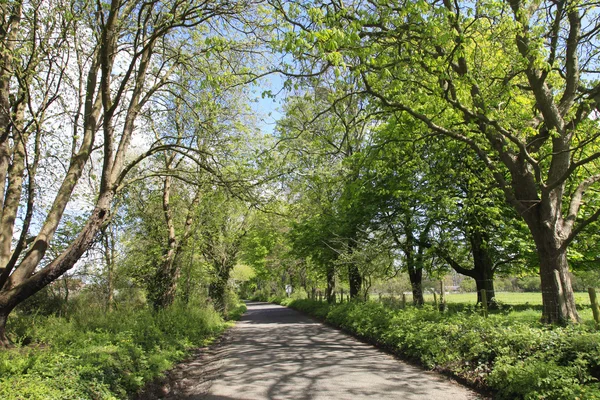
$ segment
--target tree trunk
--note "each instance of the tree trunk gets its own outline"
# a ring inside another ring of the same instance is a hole
[[[105,260],[107,272],[107,288],[106,311],[113,311],[114,299],[113,295],[114,287],[114,278],[115,256],[115,234],[112,226],[107,228],[103,234],[103,239]]]
[[[566,250],[557,250],[553,252],[537,249],[540,256],[540,271],[543,305],[542,322],[554,324],[563,324],[571,322],[581,322],[577,312],[569,273]]]
[[[47,265],[33,274],[18,280],[18,284],[11,286],[7,282],[0,291],[0,315],[8,316],[14,307],[33,295],[46,286],[57,279],[74,266],[75,264],[89,248],[103,225],[109,217],[108,210],[114,194],[112,193],[105,193],[98,200],[98,204],[92,213],[83,229],[70,245],[56,258]]]
[[[6,326],[8,315],[10,311],[9,311],[5,313],[4,312],[0,312],[0,349],[12,347],[12,345],[8,339],[6,335]]]
[[[416,306],[421,306],[424,304],[424,300],[422,284],[422,268],[416,268],[413,266],[408,268],[409,277],[411,285],[413,296],[413,304]]]
[[[481,290],[486,290],[486,296],[488,309],[497,309],[498,307],[497,301],[495,299],[495,290],[493,280],[484,278],[475,278],[477,291],[477,304],[480,304],[482,300],[481,297]]]
[[[161,265],[158,270],[154,278],[155,282],[153,289],[154,292],[152,298],[153,305],[156,310],[162,309],[170,306],[174,302],[177,289],[177,283],[180,273],[180,269],[176,267],[174,262],[170,262],[165,265]]]
[[[567,257],[567,245],[565,245],[565,239],[571,231],[561,223],[561,217],[556,221],[551,216],[560,212],[559,203],[556,199],[554,205],[548,201],[540,205],[539,209],[525,213],[523,217],[529,228],[536,246],[537,253],[539,258],[543,308],[541,321],[545,323],[554,324],[577,323],[581,321],[577,312],[569,272]],[[556,197],[560,199],[561,195]]]
[[[335,286],[335,272],[333,267],[329,267],[327,271],[327,279],[326,298],[328,303],[335,303],[335,292],[334,294]]]
[[[360,295],[363,279],[358,268],[355,264],[350,264],[348,268],[349,279],[350,297],[353,299]]]
[[[106,307],[108,311],[112,311],[113,310],[114,302],[114,297],[113,290],[114,292],[113,283],[114,278],[113,273],[113,265],[109,266],[107,282],[107,302]]]
[[[477,224],[472,226],[473,231],[469,233],[469,238],[474,262],[472,271],[466,274],[462,271],[456,271],[473,278],[476,282],[477,294],[477,304],[481,304],[481,290],[486,290],[486,296],[488,309],[496,309],[498,305],[495,298],[494,277],[494,266],[488,251],[488,247],[487,233],[482,231]]]

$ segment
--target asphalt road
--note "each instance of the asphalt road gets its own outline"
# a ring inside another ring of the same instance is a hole
[[[180,399],[208,399],[219,400],[242,399],[378,399],[448,399],[457,400],[478,398],[477,394],[442,376],[405,363],[371,346],[287,308],[267,303],[250,302],[246,313],[238,324],[231,330],[222,344],[196,359],[178,368],[176,382],[171,386],[174,390],[166,397]]]

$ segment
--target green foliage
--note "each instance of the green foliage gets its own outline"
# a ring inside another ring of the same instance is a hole
[[[32,337],[37,341],[31,345],[0,352],[0,398],[8,400],[17,399],[111,399],[124,398],[137,391],[148,381],[158,376],[187,354],[187,349],[203,345],[220,333],[225,327],[223,320],[211,307],[179,304],[156,313],[148,309],[122,309],[108,313],[96,308],[78,311],[69,319],[52,316],[20,316],[9,320],[9,335],[19,343]]]
[[[224,315],[223,315],[226,320],[238,320],[241,316],[247,309],[244,303],[241,302],[237,294],[232,289],[226,289],[224,297]]]
[[[410,359],[420,362],[427,368],[446,371],[462,378],[473,385],[493,390],[497,399],[600,399],[600,333],[583,326],[546,327],[532,321],[518,321],[502,315],[495,315],[485,318],[469,311],[453,313],[440,313],[432,307],[426,306],[420,309],[411,307],[401,310],[393,310],[374,302],[352,302],[335,305],[307,300],[285,302],[291,307],[325,320],[334,325]]]

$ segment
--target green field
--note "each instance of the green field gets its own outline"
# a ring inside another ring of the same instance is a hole
[[[506,306],[500,312],[506,315],[509,319],[522,321],[537,322],[541,316],[542,300],[542,294],[533,292],[496,292],[496,297],[500,304]],[[475,292],[471,293],[454,293],[446,294],[445,300],[451,309],[460,310],[465,306],[475,306],[477,297]],[[588,293],[584,292],[576,292],[575,297],[579,314],[585,324],[593,324],[593,317]],[[426,304],[434,304],[434,298],[433,294],[427,294],[424,296]],[[412,295],[406,294],[406,300],[409,305],[412,303]],[[380,295],[372,295],[371,300],[377,300]],[[401,297],[397,295],[393,297],[399,301]],[[384,295],[384,299],[391,297]]]
[[[542,306],[542,294],[533,292],[496,292],[496,298],[500,303],[508,305],[521,305]],[[452,293],[446,294],[446,302],[451,303],[476,304],[477,297],[476,293]],[[590,300],[587,292],[576,292],[575,295],[576,304],[580,306],[590,305]],[[425,294],[424,296],[426,303],[433,303],[434,299],[433,294]],[[406,297],[407,302],[412,302],[412,294],[407,294]],[[370,296],[375,301],[378,297],[377,293]],[[394,298],[399,298],[399,296],[395,294]],[[383,295],[383,297],[389,297],[389,295]]]
[[[509,305],[524,305],[529,304],[533,306],[542,306],[542,293],[520,292],[496,292],[496,299],[501,303]],[[446,295],[446,301],[449,303],[458,303],[475,304],[477,297],[476,293],[451,293]],[[576,305],[590,305],[590,301],[588,293],[583,292],[575,293]],[[434,300],[432,293],[425,296],[425,302],[433,302]],[[407,296],[407,301],[411,300],[413,296]]]

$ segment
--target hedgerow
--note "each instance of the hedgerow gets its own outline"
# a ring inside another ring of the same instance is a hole
[[[352,302],[334,305],[308,300],[287,300],[284,304],[314,316],[404,357],[421,363],[424,367],[452,374],[478,388],[492,390],[496,399],[600,399],[600,333],[586,326],[572,326],[560,327],[526,323],[508,318],[504,315],[492,315],[487,318],[471,312],[442,313],[432,307],[397,309],[392,309],[375,302]]]

